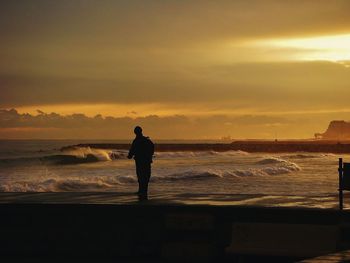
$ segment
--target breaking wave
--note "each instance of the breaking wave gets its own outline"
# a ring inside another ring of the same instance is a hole
[[[291,163],[287,161],[279,158],[273,157],[269,157],[267,158],[266,158],[256,162],[257,164],[261,165],[274,164],[289,163]]]
[[[24,181],[14,182],[10,184],[4,184],[0,185],[0,192],[68,192],[91,191],[102,191],[107,189],[112,188],[119,184],[117,180],[98,178],[100,177],[89,178],[89,179],[84,178],[78,179],[80,178],[53,179],[53,178],[40,181]]]
[[[295,159],[303,159],[316,158],[320,157],[320,155],[316,155],[304,154],[294,154],[296,155],[291,155],[283,156],[284,158]]]
[[[264,167],[257,170],[263,174],[272,175],[284,174],[301,170],[301,169],[296,163],[285,160],[280,158],[272,157],[268,157],[259,161],[255,163]],[[276,165],[274,166],[269,166],[271,165]]]
[[[91,191],[102,191],[115,190],[118,185],[133,184],[137,184],[137,177],[133,174],[127,175],[102,176],[95,176],[89,177],[85,176],[81,177],[67,178],[59,177],[40,179],[42,180],[18,181],[0,184],[0,192],[68,192]],[[176,181],[191,182],[211,180],[222,180],[222,183],[228,183],[227,179],[241,178],[253,176],[272,176],[286,174],[301,170],[299,166],[294,163],[282,160],[272,160],[272,158],[266,158],[263,163],[265,164],[253,168],[243,169],[213,169],[207,168],[191,169],[173,173],[166,174],[159,171],[155,170],[151,178],[151,182],[164,183]],[[267,165],[266,163],[271,163]]]
[[[191,180],[216,179],[227,178],[239,177],[254,176],[268,176],[286,174],[302,170],[297,164],[283,160],[273,158],[269,158],[264,160],[262,167],[257,167],[245,169],[222,170],[220,169],[215,170],[213,169],[189,170],[177,173],[169,174],[165,175],[153,176],[151,180],[156,181],[168,181]],[[276,164],[274,165],[265,165],[267,164]]]
[[[94,156],[97,160],[98,161],[109,161],[119,159],[123,159],[127,157],[127,151],[123,150],[114,150],[102,149],[98,149],[87,147],[71,147],[69,148],[63,151],[63,152],[69,155],[78,157],[79,158],[85,158],[90,155]]]
[[[30,157],[10,158],[0,159],[0,165],[10,165],[41,164],[64,165],[69,165],[91,163],[105,161],[110,161],[122,159],[126,159],[129,151],[123,150],[118,150],[98,149],[87,147],[70,147],[63,150],[59,154],[34,157]],[[154,157],[158,159],[190,158],[207,157],[213,157],[218,156],[223,157],[227,156],[228,157],[233,156],[248,155],[248,152],[238,151],[228,151],[224,152],[208,151],[183,151],[179,152],[157,152]]]
[[[318,158],[329,157],[333,157],[337,155],[329,153],[314,154],[300,153],[301,154],[284,155],[283,158],[292,159],[311,159]]]
[[[248,155],[249,153],[242,151],[235,151],[231,150],[233,151],[216,152],[218,151],[184,151],[164,152],[157,152],[155,155],[156,158],[179,158],[198,157],[203,157],[220,156],[225,157],[225,156],[229,157],[231,156]]]
[[[222,178],[223,176],[224,175],[220,172],[208,171],[201,171],[192,170],[188,171],[185,171],[180,173],[176,173],[165,175],[156,175],[151,178],[151,181],[174,181],[193,180],[199,180],[217,178]]]
[[[0,164],[4,166],[10,166],[31,165],[29,164],[35,165],[46,164],[59,165],[78,164],[87,163],[91,163],[100,161],[96,156],[92,154],[87,154],[86,156],[82,156],[68,155],[61,154],[57,155],[53,155],[40,157],[30,157],[6,159],[0,159]]]
[[[10,158],[0,159],[0,165],[13,165],[36,164],[44,164],[65,165],[82,164],[87,163],[91,163],[103,161],[109,161],[119,159],[125,159],[127,156],[127,151],[117,150],[111,150],[93,149],[89,147],[76,147],[66,150],[62,151],[62,154],[51,155],[35,157],[30,157]]]

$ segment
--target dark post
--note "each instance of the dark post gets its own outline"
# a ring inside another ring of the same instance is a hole
[[[343,171],[343,159],[341,158],[339,158],[339,169],[338,167],[339,175],[339,190],[338,188],[339,194],[339,207],[341,211],[343,208],[343,191],[342,187]]]

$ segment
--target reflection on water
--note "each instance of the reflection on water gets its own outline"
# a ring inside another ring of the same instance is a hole
[[[296,153],[282,154],[248,153],[240,151],[217,152],[207,151],[203,152],[157,152],[154,161],[150,189],[150,193],[155,199],[174,200],[188,203],[254,205],[324,207],[330,208],[337,205],[336,199],[338,184],[337,164],[339,156],[321,153]],[[95,150],[84,148],[69,152],[59,152],[60,147],[64,146],[64,142],[46,141],[41,144],[39,142],[23,144],[16,142],[8,142],[0,146],[0,192],[94,192],[119,193],[118,202],[130,202],[135,197],[125,194],[135,192],[137,185],[134,163],[130,160],[126,160],[126,150]],[[89,194],[87,200],[107,202],[109,195],[99,196],[93,199]],[[350,160],[350,155],[342,155],[345,160]],[[89,155],[89,162],[81,162]],[[68,164],[60,161],[70,159]],[[85,200],[83,196],[76,197]],[[51,195],[50,199],[55,197]]]

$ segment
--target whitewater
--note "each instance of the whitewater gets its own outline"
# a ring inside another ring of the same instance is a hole
[[[150,194],[157,193],[198,194],[203,195],[224,194],[242,194],[292,196],[336,196],[338,182],[337,165],[339,156],[350,161],[350,155],[337,155],[326,153],[249,153],[242,151],[227,151],[223,152],[207,151],[177,151],[175,152],[156,152],[154,158],[150,188]],[[128,151],[119,149],[94,149],[87,147],[75,147],[62,151],[62,147],[82,143],[82,141],[2,141],[0,145],[0,192],[115,192],[128,193],[133,192],[137,189],[134,162],[126,158]]]

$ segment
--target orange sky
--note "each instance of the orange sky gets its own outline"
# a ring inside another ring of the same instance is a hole
[[[350,70],[350,2],[346,0],[330,1],[326,0],[266,1],[255,0],[227,1],[78,1],[28,1],[20,2],[8,1],[0,3],[0,101],[0,138],[79,138],[84,134],[92,138],[126,138],[135,124],[140,121],[149,128],[149,133],[159,138],[217,138],[230,135],[236,138],[311,138],[313,133],[325,130],[330,120],[337,119],[349,120]],[[121,122],[116,118],[108,128],[95,129],[93,117],[98,114],[120,118],[128,118],[129,122]],[[76,119],[66,127],[62,124],[75,113],[87,115],[83,128]],[[54,112],[65,118],[49,119],[36,111],[47,113]],[[25,113],[41,118],[41,122],[25,117]],[[17,115],[7,113],[10,108],[17,109]],[[176,129],[172,128],[170,120],[176,120]],[[155,120],[148,116],[158,116]]]

